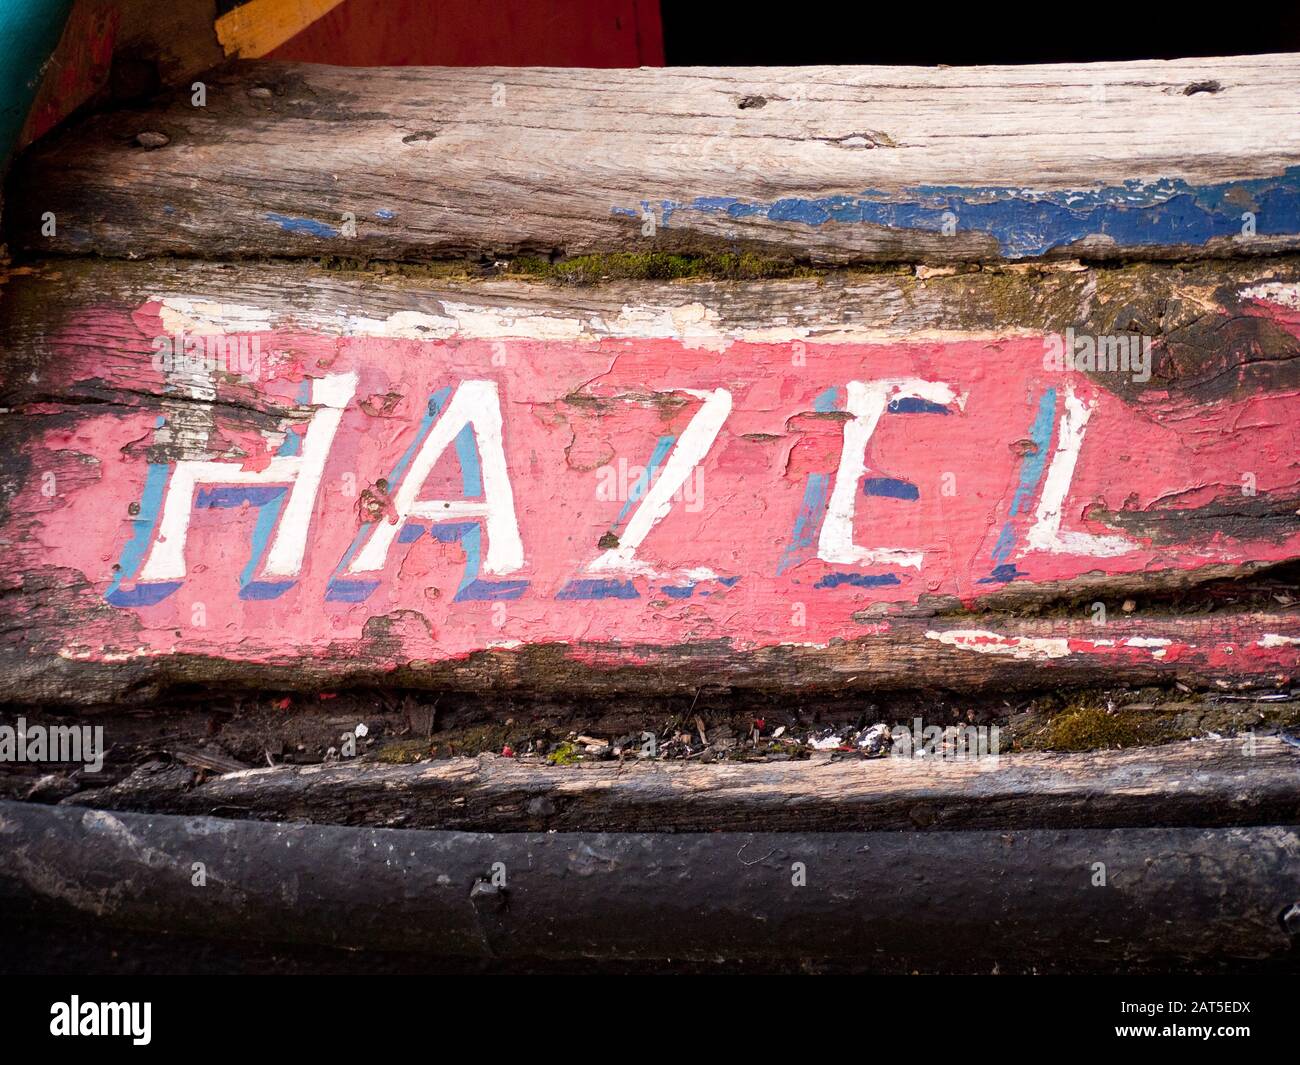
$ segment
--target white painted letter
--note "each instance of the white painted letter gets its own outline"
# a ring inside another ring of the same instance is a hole
[[[731,410],[732,398],[729,391],[719,388],[711,392],[680,390],[705,401],[676,442],[662,471],[638,506],[619,539],[619,546],[607,550],[593,561],[588,568],[591,572],[638,572],[641,567],[635,559],[636,550],[654,526],[669,513],[675,495],[708,452]]]
[[[866,447],[889,403],[895,399],[914,398],[937,404],[949,404],[957,398],[948,384],[918,379],[888,379],[868,382],[850,381],[847,385],[846,411],[854,417],[845,424],[841,458],[819,538],[818,557],[825,561],[838,564],[897,565],[921,568],[922,552],[891,548],[864,548],[853,544],[853,528],[856,500],[860,482],[866,471]]]
[[[476,518],[484,519],[488,542],[482,569],[487,574],[506,574],[523,567],[524,557],[503,444],[503,426],[497,383],[481,380],[463,381],[428,435],[392,498],[397,521],[382,520],[376,523],[373,533],[348,567],[349,574],[381,570],[385,565],[389,548],[408,516],[435,522]],[[482,467],[483,501],[418,500],[419,494],[439,457],[467,425],[472,427]]]
[[[1050,461],[1033,524],[1026,537],[1027,549],[1057,553],[1070,553],[1104,557],[1124,554],[1135,549],[1136,545],[1123,536],[1102,536],[1081,532],[1061,532],[1062,514],[1082,446],[1085,429],[1093,409],[1066,387],[1064,395],[1065,410],[1059,422],[1057,448]]]

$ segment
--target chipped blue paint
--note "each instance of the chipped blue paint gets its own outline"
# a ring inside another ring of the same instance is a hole
[[[365,601],[369,596],[379,585],[379,580],[362,580],[343,578],[332,578],[328,585],[325,598],[328,601],[353,603]]]
[[[375,212],[376,217],[382,220],[390,220],[396,217],[396,212],[390,209],[380,209]]]
[[[694,591],[695,585],[693,583],[682,586],[661,586],[660,591],[671,598],[680,599],[690,598]]]
[[[1022,506],[1027,507],[1034,496],[1046,464],[1054,427],[1057,395],[1056,389],[1047,389],[1040,398],[1035,419],[1028,432],[1035,449],[1022,457],[1020,479],[1009,509],[1009,516],[1001,529],[991,555],[992,560],[997,564],[989,577],[980,579],[977,583],[1005,583],[1025,574],[1014,565],[1005,563],[1016,543],[1015,527],[1012,519],[1020,513]]]
[[[914,484],[904,480],[886,477],[866,478],[863,485],[863,495],[891,498],[912,501],[919,499],[919,488]]]
[[[676,439],[673,434],[659,437],[649,462],[636,482],[629,491],[628,499],[624,503],[612,527],[613,531],[621,528],[633,504],[640,500],[648,489],[658,469],[664,462]]]
[[[1055,388],[1046,390],[1041,398],[1035,420],[1030,429],[1030,438],[1035,447],[1034,451],[1023,456],[1022,461],[1020,482],[1014,495],[1009,514],[1014,517],[1019,513],[1022,505],[1027,506],[1035,493],[1047,461],[1055,420],[1057,394]]]
[[[180,587],[180,581],[136,585],[134,589],[123,591],[120,586],[123,580],[133,579],[143,563],[147,549],[153,538],[156,524],[160,514],[171,469],[170,463],[152,463],[148,466],[138,514],[132,518],[133,535],[120,554],[114,576],[105,594],[106,602],[118,607],[151,606],[163,601]],[[156,428],[162,427],[166,420],[160,416],[155,423]]]
[[[1015,564],[1003,564],[994,567],[989,577],[981,578],[977,583],[981,584],[1006,583],[1026,574],[1019,570]]]
[[[339,236],[339,231],[336,227],[309,218],[296,218],[272,212],[266,215],[266,220],[278,225],[286,232],[297,234],[305,234],[323,238],[330,238]]]
[[[236,486],[200,487],[196,497],[195,508],[225,509],[241,506],[245,503],[260,506],[279,496],[284,490],[283,486],[244,485]]]
[[[635,599],[640,597],[631,580],[603,579],[571,579],[556,595],[556,600]]]
[[[1242,213],[1252,211],[1258,235],[1289,236],[1300,234],[1300,165],[1274,176],[1194,186],[1181,179],[1129,180],[1120,185],[1058,190],[1039,190],[1009,186],[913,186],[891,193],[871,188],[856,196],[781,199],[767,203],[713,196],[661,203],[661,225],[668,228],[680,214],[723,216],[737,220],[761,219],[809,226],[866,224],[896,230],[977,232],[994,237],[1004,258],[1036,256],[1094,235],[1109,237],[1120,247],[1203,245],[1215,238],[1230,238],[1242,234]],[[636,215],[635,211],[615,206],[612,213]]]
[[[888,405],[888,412],[892,414],[910,414],[914,413],[935,414],[950,414],[949,408],[944,405],[913,396],[907,396],[891,400]]]
[[[819,534],[828,506],[830,478],[828,474],[810,474],[806,483],[804,496],[795,523],[790,544],[786,548],[777,569],[778,576],[811,549]]]
[[[814,412],[819,413],[832,413],[842,409],[839,398],[841,389],[833,385],[825,390],[814,399]]]
[[[864,588],[872,588],[897,585],[901,583],[894,573],[878,574],[844,573],[838,572],[827,574],[819,579],[813,586],[817,589],[833,589],[841,585],[847,585]]]

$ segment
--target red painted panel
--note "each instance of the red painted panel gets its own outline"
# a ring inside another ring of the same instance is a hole
[[[530,0],[437,0],[347,0],[273,52],[269,58],[357,66],[383,65],[616,67],[663,66],[664,60],[662,33],[657,0],[573,0],[560,4]]]
[[[947,335],[935,341],[806,343],[710,333],[706,321],[664,320],[630,308],[612,338],[591,339],[578,321],[465,308],[301,326],[250,308],[176,298],[86,314],[51,339],[49,394],[74,394],[88,382],[110,378],[128,405],[74,408],[27,449],[32,475],[10,508],[23,519],[22,566],[67,566],[133,622],[68,653],[88,657],[192,651],[265,662],[291,648],[320,652],[361,637],[374,616],[393,618],[403,655],[442,661],[485,648],[556,642],[662,646],[723,638],[738,648],[827,643],[889,630],[889,610],[865,624],[860,611],[940,595],[972,601],[1012,583],[1297,557],[1300,534],[1254,530],[1226,537],[1209,523],[1170,524],[1173,536],[1139,536],[1090,518],[1097,508],[1158,516],[1239,496],[1246,472],[1259,496],[1296,497],[1300,402],[1294,391],[1258,393],[1192,409],[1157,388],[1125,400],[1085,374],[1048,368],[1043,337]],[[972,652],[1048,659],[1078,652],[1173,661],[1191,649],[1162,639],[1157,625],[1137,639],[1017,640],[948,626],[930,638]],[[243,340],[214,373],[170,365],[157,339],[212,329],[212,313]],[[1197,652],[1239,667],[1294,667],[1297,639],[1289,629],[1246,645]],[[1300,313],[1261,299],[1254,310],[1300,336]],[[297,410],[278,430],[249,414],[268,405]],[[134,390],[190,397],[150,408],[129,405]],[[84,338],[115,337],[109,350]]]

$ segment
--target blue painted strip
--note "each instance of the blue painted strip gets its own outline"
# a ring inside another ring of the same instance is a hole
[[[296,580],[291,579],[280,581],[250,581],[240,587],[239,598],[243,600],[265,601],[277,598],[296,584]]]
[[[238,507],[246,503],[260,507],[285,493],[285,486],[251,485],[230,485],[232,486],[200,487],[195,502],[196,509],[203,508],[220,509]]]
[[[106,599],[112,606],[125,607],[150,606],[161,602],[178,589],[182,582],[160,582],[141,584],[130,590],[124,590],[114,587],[106,593]]]
[[[309,218],[296,218],[276,213],[268,213],[265,217],[269,221],[278,225],[286,232],[298,234],[305,234],[323,238],[330,238],[339,236],[339,230],[335,227]]]
[[[640,597],[631,580],[623,581],[615,579],[575,579],[569,581],[556,595],[557,600],[592,600],[613,598],[618,599],[635,599]]]
[[[647,490],[656,472],[665,460],[676,439],[672,434],[659,437],[649,462],[636,483],[629,491],[629,496],[623,505],[612,528],[616,530],[621,527],[633,504],[640,500]]]
[[[1047,389],[1040,398],[1035,420],[1028,431],[1035,450],[1022,456],[1020,479],[1009,509],[1009,517],[1004,523],[991,554],[992,559],[997,565],[989,578],[982,579],[976,583],[1005,582],[1025,575],[1013,565],[1005,564],[1016,544],[1015,524],[1011,519],[1018,515],[1022,506],[1027,507],[1033,498],[1047,462],[1055,421],[1057,394],[1055,389]]]
[[[924,413],[939,414],[950,414],[949,408],[945,405],[936,403],[917,397],[901,397],[888,403],[888,412],[892,414]]]
[[[272,534],[276,526],[282,507],[282,494],[258,508],[258,515],[252,534],[252,550],[248,561],[239,577],[241,591],[253,582],[254,577],[259,570]]]
[[[694,591],[694,584],[689,584],[684,586],[664,586],[659,589],[663,594],[675,599],[683,599],[690,598]]]
[[[905,480],[883,477],[865,479],[863,487],[864,495],[892,498],[903,500],[914,501],[919,500],[919,488],[914,484]]]
[[[328,583],[325,599],[329,601],[348,602],[362,602],[379,586],[379,580],[358,580],[335,578]]]
[[[472,425],[466,425],[457,436],[455,442],[462,473],[462,487],[465,497],[469,499],[479,499],[483,494],[481,467]]]
[[[454,522],[430,525],[429,534],[432,538],[444,543],[457,543],[469,533],[480,528],[476,522]]]
[[[1008,520],[1003,525],[991,556],[995,562],[1006,559],[1015,545],[1015,535],[1013,523]]]
[[[1020,482],[1014,495],[1010,511],[1011,516],[1017,515],[1022,504],[1027,506],[1032,499],[1047,462],[1054,427],[1057,395],[1056,389],[1046,389],[1041,399],[1036,417],[1030,428],[1030,438],[1036,450],[1023,456]]]
[[[891,573],[877,575],[854,573],[832,573],[824,576],[815,583],[814,587],[818,589],[833,589],[842,585],[848,585],[856,587],[869,588],[897,585],[901,583],[895,574]]]
[[[424,526],[415,522],[407,522],[400,531],[397,539],[398,543],[405,544],[416,542],[425,534],[426,530]]]
[[[169,464],[150,464],[147,469],[145,484],[142,493],[140,512],[132,519],[133,529],[132,536],[119,556],[117,570],[109,591],[115,591],[124,579],[133,579],[141,566],[147,549],[152,540],[156,523],[160,513],[171,468]]]
[[[913,186],[893,194],[870,188],[858,196],[835,196],[811,199],[787,198],[769,202],[749,202],[731,197],[698,197],[688,201],[663,201],[661,225],[671,227],[675,215],[689,213],[726,216],[737,220],[758,218],[810,226],[865,224],[893,229],[939,232],[954,224],[957,231],[987,233],[997,240],[1002,256],[1016,258],[1038,255],[1094,235],[1108,236],[1121,246],[1203,245],[1213,238],[1240,235],[1243,211],[1255,213],[1256,234],[1280,236],[1300,234],[1300,166],[1293,166],[1276,176],[1193,186],[1180,179],[1131,180],[1115,186],[1043,191],[1010,186]],[[615,206],[614,213],[637,213]]]
[[[272,487],[260,504],[258,516],[252,535],[252,551],[248,562],[240,576],[240,597],[246,599],[274,599],[293,585],[294,581],[268,582],[255,582],[254,578],[260,569],[271,537],[276,528],[287,494],[286,486]],[[278,457],[292,456],[298,452],[302,442],[297,434],[289,429],[277,452]],[[304,381],[299,391],[299,402],[306,402],[310,395],[308,383]]]
[[[477,579],[480,571],[481,561],[481,548],[482,534],[480,525],[473,523],[463,530],[460,540],[463,549],[466,555],[466,561],[462,577],[455,599],[459,601],[462,595]]]
[[[830,477],[826,474],[810,474],[807,480],[804,495],[795,523],[790,544],[786,548],[777,569],[778,576],[811,548],[818,537],[824,520],[828,504]]]
[[[488,601],[511,600],[519,598],[529,586],[529,582],[525,580],[492,581],[481,579],[475,579],[461,587],[455,597],[455,601]]]

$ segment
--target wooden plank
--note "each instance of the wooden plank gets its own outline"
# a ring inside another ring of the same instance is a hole
[[[922,279],[904,273],[763,283],[615,284],[580,290],[512,281],[471,283],[280,265],[65,262],[16,273],[2,307],[8,507],[0,531],[10,556],[4,599],[3,695],[17,701],[147,698],[167,681],[237,682],[308,688],[348,681],[551,690],[683,690],[700,686],[1022,688],[1085,683],[1288,684],[1296,677],[1300,620],[1294,597],[1266,595],[1188,609],[1159,598],[1298,559],[1300,265],[1278,260],[1185,267],[987,271]],[[1054,361],[1066,341],[1077,352],[1144,335],[1129,363],[1071,370]]]
[[[252,769],[231,773],[191,787],[174,775],[159,774],[76,795],[68,802],[92,808],[174,814],[213,814],[244,819],[497,832],[549,831],[692,832],[725,831],[881,831],[1078,828],[1291,823],[1300,819],[1300,751],[1279,737],[1242,737],[1191,741],[1156,747],[1071,754],[997,753],[963,758],[901,756],[862,760],[819,755],[808,761],[706,765],[694,762],[599,762],[564,768],[487,755],[402,765],[366,763]]]
[[[143,815],[0,802],[0,916],[15,929],[49,920],[225,941],[300,944],[491,960],[565,960],[589,966],[592,958],[709,963],[839,962],[874,971],[908,972],[919,968],[970,971],[1197,971],[1218,966],[1294,968],[1294,939],[1279,917],[1294,908],[1298,836],[1294,826],[1050,830],[922,833],[581,833],[475,834]],[[197,862],[207,874],[202,891],[193,886]],[[1107,887],[1095,886],[1100,862]]]
[[[814,261],[1023,259],[1046,255],[1090,257],[1236,255],[1292,249],[1300,243],[1300,119],[1292,104],[1300,83],[1300,56],[1279,55],[1153,62],[982,68],[771,68],[639,70],[336,68],[251,61],[209,76],[206,107],[194,107],[188,85],[168,103],[92,117],[31,153],[10,196],[10,241],[27,252],[132,257],[164,253],[203,257],[318,256],[405,260],[452,256],[573,255],[605,251],[749,249]]]

